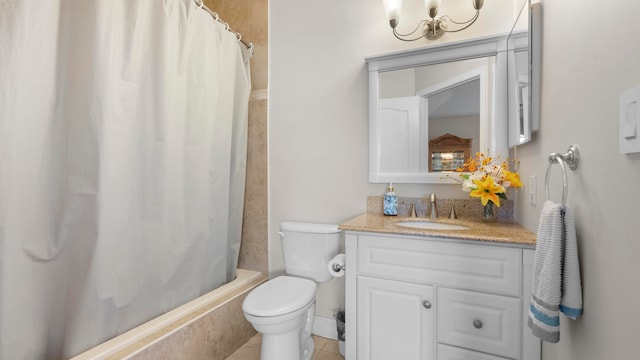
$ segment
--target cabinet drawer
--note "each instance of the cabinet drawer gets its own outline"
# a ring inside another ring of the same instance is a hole
[[[426,239],[422,240],[361,235],[358,238],[358,274],[422,283],[442,285],[515,296],[520,296],[520,283],[522,258],[521,249],[502,247],[452,243]]]
[[[438,342],[511,358],[519,358],[520,350],[520,299],[445,288],[439,288],[437,296],[437,338]]]
[[[458,348],[441,344],[437,344],[437,360],[509,360],[505,358],[487,354],[469,350]]]

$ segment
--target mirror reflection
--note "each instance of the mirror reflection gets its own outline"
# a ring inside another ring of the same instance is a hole
[[[486,129],[488,120],[491,116],[495,65],[495,56],[422,66],[383,72],[379,74],[378,128],[380,133],[379,144],[380,156],[379,171],[383,173],[422,174],[455,171],[457,167],[462,167],[466,158],[487,146]]]
[[[532,133],[538,130],[539,118],[539,83],[540,79],[539,40],[540,18],[540,3],[532,4],[528,0],[523,2],[520,14],[507,40],[507,64],[509,136],[509,148],[529,142],[532,137]]]
[[[509,86],[508,90],[509,118],[510,129],[509,134],[509,143],[510,147],[526,143],[531,140],[530,103],[530,88],[529,84],[528,63],[529,53],[526,48],[517,50],[512,48],[508,53],[508,80]]]

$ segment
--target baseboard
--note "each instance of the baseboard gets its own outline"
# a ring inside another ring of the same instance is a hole
[[[337,327],[336,320],[332,318],[321,317],[319,316],[315,316],[313,329],[312,332],[315,335],[335,340],[337,339]]]

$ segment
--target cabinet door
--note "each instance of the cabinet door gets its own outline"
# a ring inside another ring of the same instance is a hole
[[[434,291],[432,286],[358,276],[357,281],[357,294],[358,300],[357,315],[357,357],[361,360],[387,360],[391,359],[414,360],[433,360],[435,352],[434,322],[435,316]]]

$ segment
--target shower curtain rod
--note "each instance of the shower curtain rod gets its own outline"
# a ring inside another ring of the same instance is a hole
[[[227,31],[235,33],[237,40],[243,44],[248,50],[251,57],[254,51],[254,47],[251,42],[247,43],[244,39],[243,41],[240,33],[235,31],[231,29],[229,24],[221,19],[218,14],[210,9],[204,4],[204,0],[194,0],[194,1],[198,7],[210,14],[213,20],[225,25]]]

